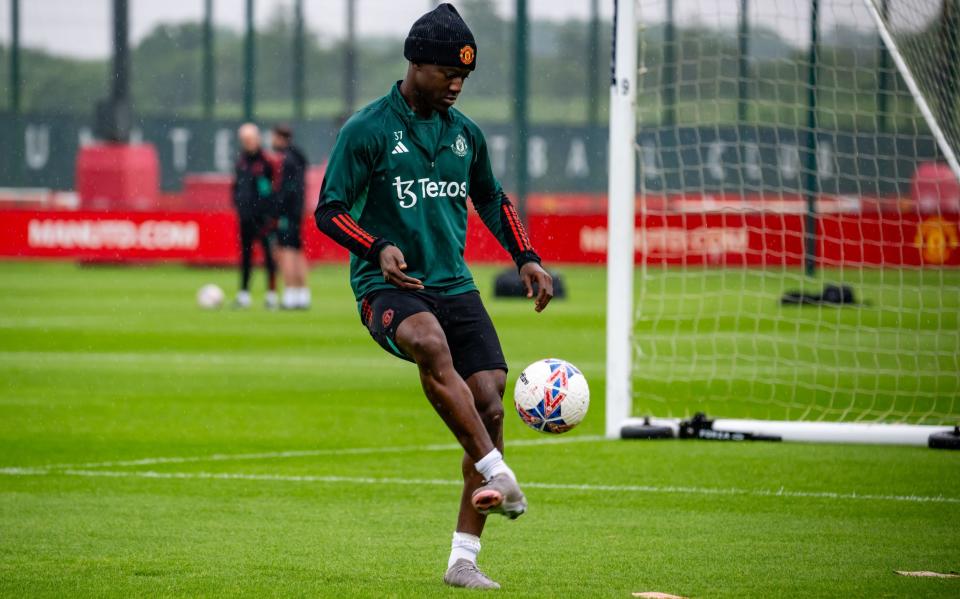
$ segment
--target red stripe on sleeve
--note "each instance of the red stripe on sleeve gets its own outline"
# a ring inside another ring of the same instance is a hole
[[[527,248],[527,250],[533,250],[533,247],[523,224],[514,206],[510,205],[509,207],[517,224],[519,230],[523,238]]]
[[[351,228],[354,232],[368,240],[372,243],[374,241],[374,237],[372,236],[363,229],[359,225],[349,214],[344,214],[340,216],[343,220],[344,224]]]
[[[510,205],[504,204],[503,209],[511,226],[512,232],[515,240],[521,251],[528,251],[531,249],[522,226],[515,212]]]
[[[359,243],[368,249],[371,247],[372,243],[373,242],[359,235],[340,220],[344,217],[341,215],[333,218],[333,222],[345,233]]]

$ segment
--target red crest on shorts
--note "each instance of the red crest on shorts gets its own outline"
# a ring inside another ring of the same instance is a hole
[[[373,317],[373,311],[369,303],[365,297],[361,303],[361,316],[363,321],[365,325],[369,327],[371,325]]]
[[[387,309],[382,315],[382,323],[384,327],[389,327],[389,326],[393,319],[394,313],[393,309]]]

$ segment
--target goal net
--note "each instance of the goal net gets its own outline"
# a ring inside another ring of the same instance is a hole
[[[703,411],[711,417],[757,421],[829,423],[824,429],[841,430],[836,424],[953,425],[960,423],[960,174],[956,156],[960,143],[960,0],[618,0],[611,100],[607,433],[614,437],[632,417],[686,418]],[[918,430],[911,442],[924,442],[929,430]]]

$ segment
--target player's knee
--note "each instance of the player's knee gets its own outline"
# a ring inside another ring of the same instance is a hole
[[[487,401],[478,406],[478,412],[485,425],[488,430],[499,429],[503,421],[504,413],[503,405],[498,396],[498,401]]]
[[[446,340],[441,332],[431,332],[433,331],[418,335],[412,339],[409,345],[418,364],[430,366],[436,363],[449,355],[449,351]]]
[[[470,379],[475,393],[478,405],[482,403],[488,403],[500,405],[505,391],[506,379],[506,374],[501,371],[491,371],[489,372],[479,373]]]

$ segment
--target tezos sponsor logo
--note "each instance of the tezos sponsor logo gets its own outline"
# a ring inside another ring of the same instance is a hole
[[[422,178],[415,180],[403,180],[398,175],[393,182],[401,208],[413,208],[421,198],[466,198],[467,194],[466,182],[432,181],[428,178]]]

